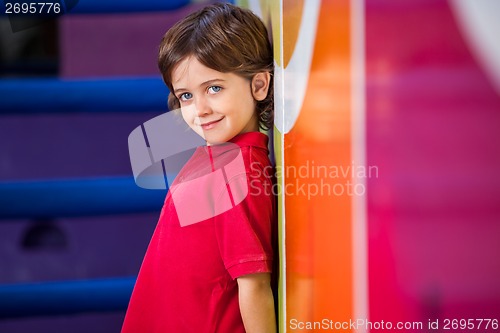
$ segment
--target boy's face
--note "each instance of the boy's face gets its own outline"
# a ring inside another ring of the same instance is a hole
[[[252,131],[258,131],[259,125],[256,109],[256,102],[253,98],[250,81],[233,73],[222,73],[202,65],[195,57],[187,57],[179,63],[172,73],[173,92],[179,101],[183,118],[192,129],[206,140],[208,144],[213,144],[226,142],[239,134]]]

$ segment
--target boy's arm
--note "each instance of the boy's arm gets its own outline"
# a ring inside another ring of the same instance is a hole
[[[276,322],[273,295],[270,284],[270,273],[258,273],[256,274],[251,274],[239,277],[237,280],[239,291],[239,302],[240,310],[245,328],[247,333],[276,333]]]

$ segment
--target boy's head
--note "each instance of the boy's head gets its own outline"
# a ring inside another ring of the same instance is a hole
[[[170,109],[184,108],[198,101],[198,97],[208,97],[202,103],[210,104],[216,94],[220,91],[226,93],[226,87],[219,83],[215,86],[199,87],[205,89],[206,94],[202,96],[202,90],[194,91],[197,87],[193,75],[199,76],[201,64],[201,72],[207,73],[209,79],[218,78],[213,76],[218,72],[227,79],[232,80],[228,75],[236,75],[246,83],[253,97],[255,118],[257,122],[257,127],[267,129],[272,125],[273,115],[272,74],[273,70],[273,55],[266,28],[260,19],[250,11],[226,3],[211,5],[191,14],[173,26],[164,36],[160,45],[158,64],[164,80],[170,91],[168,104]],[[207,121],[214,121],[220,119],[216,116],[207,115]],[[266,91],[255,91],[263,84]],[[202,117],[203,110],[198,110],[198,116]],[[267,76],[267,82],[262,83],[259,79],[266,81]]]

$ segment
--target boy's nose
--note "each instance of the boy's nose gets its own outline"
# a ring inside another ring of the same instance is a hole
[[[201,116],[206,115],[212,113],[211,107],[210,106],[206,98],[204,97],[198,97],[195,101],[195,106],[196,110],[195,111],[197,116]]]

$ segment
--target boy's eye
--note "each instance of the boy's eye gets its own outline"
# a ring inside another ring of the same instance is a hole
[[[192,98],[194,96],[190,93],[186,92],[187,93],[182,93],[179,97],[180,100],[182,101],[186,101]]]
[[[223,89],[219,86],[211,86],[208,88],[208,92],[212,94],[220,92]]]

